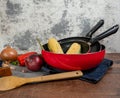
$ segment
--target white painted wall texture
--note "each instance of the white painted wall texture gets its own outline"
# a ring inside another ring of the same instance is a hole
[[[47,42],[47,41],[50,37],[54,37],[58,39],[69,37],[78,36],[85,36],[88,31],[101,19],[105,20],[104,26],[97,31],[95,35],[99,34],[112,26],[116,24],[120,24],[120,0],[69,0],[0,0],[0,50],[2,50],[4,46],[9,45],[10,45],[19,51],[19,53],[25,52],[28,51],[36,51],[38,52],[40,48],[36,41],[36,37],[40,38],[43,44]],[[120,29],[117,33],[111,36],[106,38],[100,42],[106,46],[106,51],[109,52],[113,52],[115,53],[120,52],[120,44],[119,46],[120,38]]]

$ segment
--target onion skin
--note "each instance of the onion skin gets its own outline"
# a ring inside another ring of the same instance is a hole
[[[7,46],[1,51],[0,58],[4,61],[5,61],[9,62],[17,60],[18,53],[17,52],[17,51],[9,46]]]

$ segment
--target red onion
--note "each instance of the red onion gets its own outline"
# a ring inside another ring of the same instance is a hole
[[[42,57],[40,56],[42,55],[34,54],[32,55],[31,55],[25,59],[25,65],[29,70],[34,71],[39,71],[41,68],[44,62]]]

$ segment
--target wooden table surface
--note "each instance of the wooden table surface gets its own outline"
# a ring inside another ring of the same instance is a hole
[[[107,53],[105,57],[114,61],[114,63],[112,67],[110,68],[102,79],[101,81],[96,84],[92,84],[81,80],[75,79],[66,80],[58,81],[47,82],[45,83],[31,84],[25,85],[21,87],[8,91],[4,92],[0,92],[0,98],[120,98],[120,52],[119,54],[115,53],[109,53],[108,55]]]

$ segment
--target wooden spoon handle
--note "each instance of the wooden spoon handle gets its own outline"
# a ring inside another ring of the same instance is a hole
[[[27,79],[27,83],[38,82],[44,82],[56,80],[65,79],[72,78],[79,77],[83,75],[82,71],[73,71],[69,72],[66,72],[55,74],[43,76],[38,77],[30,78]]]

